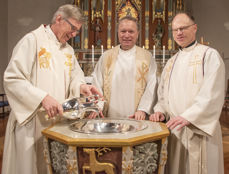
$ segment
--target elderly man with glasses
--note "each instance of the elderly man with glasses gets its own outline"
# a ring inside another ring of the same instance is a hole
[[[2,174],[47,174],[45,162],[43,155],[43,150],[41,130],[52,124],[54,119],[45,120],[46,113],[51,118],[63,115],[63,109],[60,103],[64,102],[67,98],[78,97],[82,94],[85,95],[100,94],[94,86],[87,85],[84,80],[84,75],[74,55],[74,49],[66,42],[70,39],[76,36],[79,32],[81,27],[84,22],[84,17],[82,12],[78,7],[71,5],[63,5],[58,9],[54,15],[50,25],[42,25],[37,29],[24,36],[18,43],[14,49],[11,60],[4,74],[4,86],[12,111],[9,117],[5,139]]]
[[[194,18],[186,13],[179,13],[174,18],[172,22],[172,29],[174,39],[179,46],[179,51],[167,63],[163,71],[158,90],[158,101],[154,109],[155,113],[150,116],[150,120],[155,121],[166,121],[167,127],[171,130],[171,134],[169,138],[168,151],[168,159],[166,169],[166,173],[171,174],[224,174],[223,162],[222,137],[219,119],[224,100],[225,76],[225,69],[223,61],[218,52],[214,49],[204,45],[197,43],[196,38],[197,26],[195,23]]]

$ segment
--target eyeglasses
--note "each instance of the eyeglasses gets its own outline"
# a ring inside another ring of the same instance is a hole
[[[76,32],[76,34],[80,33],[80,29],[79,31],[68,19],[63,19],[71,26],[71,30],[74,32]]]
[[[186,30],[193,25],[195,25],[195,23],[187,26],[186,26],[175,29],[172,29],[173,32],[177,33],[178,31],[183,32],[185,30]]]

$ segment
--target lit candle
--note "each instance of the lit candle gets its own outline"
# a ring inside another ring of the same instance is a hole
[[[165,46],[163,46],[163,65],[165,62]]]
[[[143,49],[145,49],[144,45],[143,44]]]
[[[94,69],[94,45],[92,45],[92,65]]]
[[[153,47],[153,58],[155,59],[156,58],[155,55],[156,54],[155,51],[155,44]]]
[[[114,48],[112,45],[112,50]]]
[[[101,45],[101,54],[103,54],[103,45]]]

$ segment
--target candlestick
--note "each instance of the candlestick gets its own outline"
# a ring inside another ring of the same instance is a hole
[[[156,59],[155,53],[156,55],[155,50],[155,44],[153,47],[153,58]]]
[[[103,45],[101,45],[101,54],[103,54]]]
[[[94,70],[94,45],[92,45],[92,64]]]
[[[163,65],[165,62],[165,46],[163,46]]]

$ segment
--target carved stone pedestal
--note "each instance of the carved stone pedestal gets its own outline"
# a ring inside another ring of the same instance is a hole
[[[113,120],[105,119],[103,120],[82,120],[73,124],[67,120],[44,130],[43,132],[44,138],[45,160],[46,160],[49,174],[141,174],[139,173],[148,174],[158,174],[163,172],[167,157],[167,152],[166,148],[167,144],[167,136],[169,135],[169,131],[163,123],[155,123],[148,121],[122,120]]]

